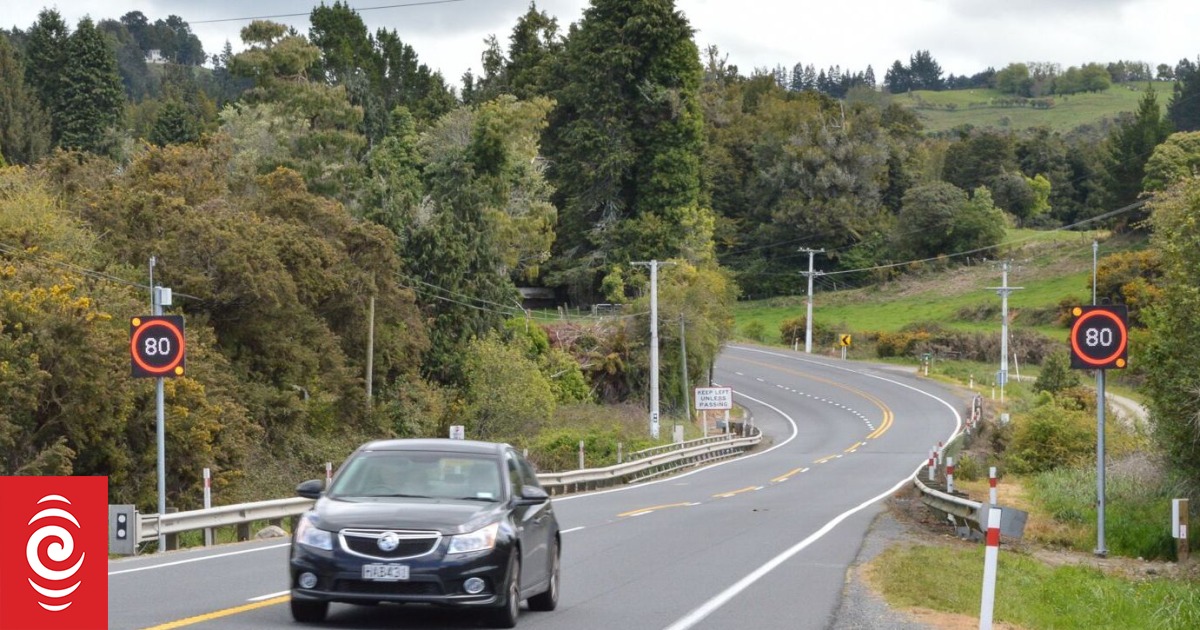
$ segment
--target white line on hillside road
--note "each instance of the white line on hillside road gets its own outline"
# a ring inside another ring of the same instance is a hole
[[[227,557],[290,546],[289,543],[274,545],[263,547],[194,558],[130,569],[111,571],[107,574],[111,576],[163,568],[219,558]]]

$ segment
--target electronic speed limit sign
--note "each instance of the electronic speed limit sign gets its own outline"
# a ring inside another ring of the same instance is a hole
[[[1125,368],[1127,364],[1128,336],[1127,311],[1126,305],[1109,305],[1105,306],[1085,306],[1075,307],[1072,312],[1075,318],[1071,328],[1070,340],[1071,352],[1071,367],[1081,369],[1100,369]]]
[[[175,377],[184,375],[185,359],[185,342],[183,316],[140,316],[131,319],[131,340],[130,344],[132,377]]]

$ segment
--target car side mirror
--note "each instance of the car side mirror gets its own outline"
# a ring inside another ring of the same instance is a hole
[[[536,505],[544,503],[549,500],[549,494],[541,487],[530,485],[524,485],[522,489],[518,502],[519,505]]]
[[[317,499],[324,491],[324,480],[320,479],[312,479],[300,483],[296,488],[296,492],[299,496],[310,499]]]

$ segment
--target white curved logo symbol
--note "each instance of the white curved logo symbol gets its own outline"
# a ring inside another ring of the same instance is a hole
[[[53,603],[37,600],[40,606],[49,611],[62,611],[73,603],[65,599],[81,585],[81,579],[67,585],[83,565],[85,554],[81,553],[77,562],[68,569],[56,570],[47,567],[40,554],[42,542],[47,539],[53,539],[45,548],[45,554],[52,562],[61,564],[68,562],[73,555],[75,545],[72,533],[60,524],[52,524],[56,520],[69,522],[79,531],[80,524],[73,514],[65,509],[57,507],[47,507],[36,514],[29,520],[29,526],[42,519],[54,519],[39,527],[31,536],[26,547],[26,559],[33,572],[40,578],[62,588],[48,588],[37,583],[32,578],[28,580],[33,589]],[[37,504],[59,502],[71,505],[65,497],[56,494],[43,496]]]
[[[399,546],[399,536],[394,532],[386,532],[378,539],[377,544],[382,551],[389,552],[393,551]]]

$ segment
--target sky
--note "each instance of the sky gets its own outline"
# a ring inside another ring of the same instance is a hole
[[[830,2],[801,2],[794,0],[674,0],[696,31],[695,40],[701,51],[713,44],[745,75],[757,68],[791,67],[800,62],[823,70],[835,65],[857,72],[872,66],[879,81],[896,59],[906,63],[917,50],[928,50],[947,74],[970,75],[992,67],[999,69],[1013,62],[1053,62],[1066,67],[1093,62],[1128,60],[1174,66],[1181,58],[1197,59],[1200,54],[1200,0],[846,0]],[[372,32],[379,28],[393,30],[416,51],[420,61],[441,72],[450,85],[457,85],[468,68],[478,74],[486,36],[495,35],[505,47],[517,19],[528,10],[529,0],[349,0]],[[141,11],[152,22],[176,14],[188,22],[209,55],[220,51],[228,39],[235,51],[242,49],[239,32],[253,18],[299,14],[291,17],[269,17],[307,34],[312,0],[127,0],[119,3],[106,0],[6,0],[0,11],[0,26],[28,29],[42,8],[57,8],[71,28],[86,14],[95,20],[116,19],[130,11]],[[590,0],[538,0],[537,7],[558,19],[561,33],[581,18]]]

